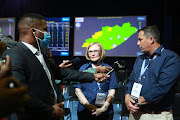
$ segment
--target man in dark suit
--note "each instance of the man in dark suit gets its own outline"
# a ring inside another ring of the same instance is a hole
[[[30,102],[26,106],[26,112],[22,113],[16,113],[19,120],[55,120],[59,119],[63,117],[63,110],[60,103],[58,103],[58,92],[55,83],[54,79],[69,80],[75,80],[79,82],[91,82],[94,80],[98,81],[102,77],[102,82],[106,80],[109,76],[101,73],[95,74],[85,73],[66,68],[61,68],[56,65],[48,63],[48,60],[41,53],[40,44],[48,39],[47,25],[44,17],[38,14],[33,13],[29,13],[21,17],[18,24],[19,36],[19,41],[16,46],[9,50],[5,51],[3,55],[9,55],[12,60],[12,74],[16,79],[20,80],[23,85],[29,88],[29,93],[31,97]]]

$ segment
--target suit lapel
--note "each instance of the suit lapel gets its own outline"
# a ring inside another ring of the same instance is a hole
[[[49,80],[43,67],[43,66],[37,58],[28,47],[21,42],[18,42],[17,45],[23,52],[26,52],[24,53],[28,56],[29,60],[34,61],[32,62],[36,65],[37,69],[40,69],[44,75],[44,77],[45,75],[48,80]]]
[[[44,59],[46,63],[47,68],[48,68],[51,75],[51,79],[54,87],[56,90],[57,92],[56,84],[55,86],[55,81],[53,75],[52,76],[53,73],[51,69],[50,65],[47,58],[43,55]]]
[[[33,64],[34,62],[38,70],[38,67],[42,72],[45,77],[46,75],[46,78],[49,82],[49,79],[43,67],[43,66],[37,58],[28,47],[21,42],[18,42],[17,45],[23,52],[25,52],[26,55],[29,56],[30,60],[34,61],[33,62]],[[54,80],[54,79],[52,75],[52,70],[51,72],[50,66],[47,61],[48,60],[44,58],[45,62],[46,62],[46,66],[47,66],[51,75],[52,80],[53,84],[53,85],[57,92],[57,90],[56,86]]]

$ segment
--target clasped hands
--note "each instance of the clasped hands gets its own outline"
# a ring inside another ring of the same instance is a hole
[[[125,102],[126,106],[130,113],[134,114],[138,112],[140,108],[140,107],[137,106],[136,102],[132,99],[130,94],[126,94],[125,97]],[[149,104],[149,102],[145,100],[143,96],[140,96],[138,99],[140,104],[143,105]]]
[[[130,113],[134,114],[138,112],[140,108],[140,107],[137,106],[136,102],[132,99],[130,94],[126,94],[125,97],[125,102],[126,106]],[[138,98],[140,104],[143,105],[148,104],[148,102],[143,98],[145,97],[141,96]]]
[[[127,97],[126,95],[125,102],[126,106],[130,113],[134,114],[138,112],[140,108],[140,107],[137,106],[135,101],[130,97],[129,96]]]
[[[97,108],[97,107],[91,104],[86,104],[84,105],[88,110],[92,111],[92,115],[98,116],[107,110],[108,109],[103,106],[101,108]]]

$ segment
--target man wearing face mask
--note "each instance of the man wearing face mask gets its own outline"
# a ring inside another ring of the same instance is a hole
[[[98,73],[98,74],[85,73],[66,68],[61,68],[57,65],[49,63],[46,57],[42,55],[41,51],[41,47],[46,46],[51,37],[47,30],[47,25],[44,17],[38,14],[32,13],[28,13],[21,17],[18,24],[19,36],[19,41],[16,46],[11,49],[4,52],[3,56],[10,55],[12,62],[12,74],[16,79],[20,80],[23,85],[29,88],[28,92],[31,97],[30,101],[25,107],[25,113],[16,113],[19,120],[60,120],[63,116],[63,111],[62,106],[64,105],[59,103],[59,93],[57,90],[55,83],[55,79],[68,80],[75,80],[79,82],[93,82],[94,80],[98,81],[101,77],[104,82],[108,76],[107,75]]]

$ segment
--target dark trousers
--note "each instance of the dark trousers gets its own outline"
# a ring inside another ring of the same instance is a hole
[[[77,112],[78,118],[78,120],[113,120],[113,115],[115,114],[111,113],[113,114],[109,114],[106,112],[107,113],[102,113],[102,114],[98,116],[92,115],[92,112],[86,109],[82,110],[81,112]]]

